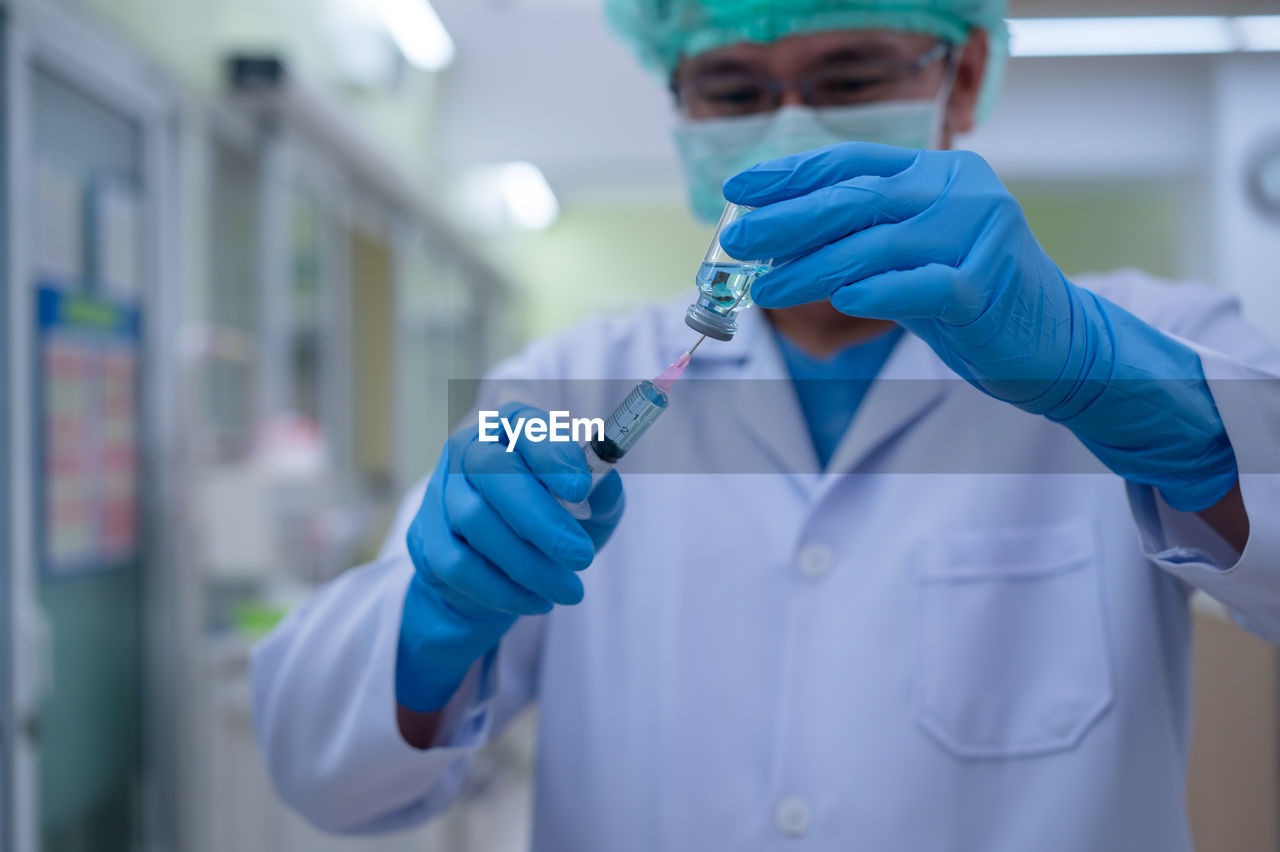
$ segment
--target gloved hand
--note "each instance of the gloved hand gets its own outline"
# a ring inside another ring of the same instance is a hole
[[[407,533],[407,546],[416,570],[402,612],[396,667],[396,699],[401,706],[422,713],[442,708],[457,689],[473,662],[495,647],[519,616],[546,613],[556,604],[572,605],[581,601],[584,587],[575,572],[588,567],[621,518],[625,500],[617,471],[605,476],[590,497],[591,519],[579,523],[552,496],[575,502],[586,496],[592,480],[581,447],[572,443],[520,441],[510,454],[503,443],[480,443],[474,425],[451,436],[429,481],[421,506]],[[512,402],[501,409],[503,418],[546,417],[548,412]]]
[[[720,236],[723,248],[734,257],[777,257],[783,261],[753,286],[753,299],[763,307],[783,307],[826,299],[847,315],[894,320],[924,340],[959,375],[989,395],[1068,426],[1105,465],[1127,479],[1156,486],[1172,507],[1189,512],[1209,507],[1230,490],[1237,478],[1235,458],[1195,352],[1110,302],[1069,282],[1036,242],[1017,203],[979,155],[962,151],[918,151],[861,143],[846,143],[762,163],[729,179],[723,187],[727,200],[760,208],[737,221]]]

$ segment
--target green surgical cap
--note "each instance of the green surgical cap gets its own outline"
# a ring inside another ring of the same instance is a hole
[[[1005,22],[1007,0],[605,0],[605,17],[645,65],[668,81],[681,59],[739,42],[767,43],[789,36],[844,29],[883,29],[920,33],[963,45],[972,27],[988,31],[991,48],[978,115],[985,115],[997,95],[1008,55],[1008,34]]]

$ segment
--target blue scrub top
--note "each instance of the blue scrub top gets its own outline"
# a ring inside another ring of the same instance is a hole
[[[883,366],[902,334],[902,328],[896,327],[872,339],[847,347],[826,358],[818,358],[802,350],[780,333],[776,337],[788,372],[794,383],[800,407],[821,466],[826,468],[837,446],[853,419],[870,385]]]

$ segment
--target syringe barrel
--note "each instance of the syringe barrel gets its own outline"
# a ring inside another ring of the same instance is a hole
[[[650,380],[639,382],[610,415],[605,424],[603,438],[594,439],[590,444],[602,459],[614,463],[621,459],[639,440],[668,407],[669,397]]]
[[[668,407],[670,397],[651,381],[646,380],[637,384],[606,420],[603,438],[592,439],[584,448],[587,464],[592,474],[592,483],[587,498],[577,504],[559,500],[574,518],[584,520],[590,517],[589,497],[601,480],[638,441]]]

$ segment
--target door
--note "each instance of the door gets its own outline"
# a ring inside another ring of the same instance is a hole
[[[9,528],[11,478],[9,413],[0,414],[0,852],[12,852],[11,794],[13,757],[12,744],[16,738],[12,696],[10,655],[3,650],[14,647],[14,635],[12,626],[9,566],[11,559]],[[10,399],[8,381],[11,353],[2,341],[8,340],[10,288],[0,285],[0,335],[0,399]],[[6,47],[6,20],[0,15],[0,115],[8,115],[7,87],[3,81]],[[8,228],[4,220],[7,207],[0,203],[0,257],[8,256],[7,236]],[[7,170],[0,168],[0,198],[8,197]],[[8,162],[3,153],[6,133],[0,133],[0,162]]]
[[[159,214],[166,107],[134,58],[55,4],[14,5],[6,38],[7,189],[6,198],[10,351],[15,357],[9,374],[11,489],[9,576],[5,578],[14,606],[13,676],[16,723],[11,801],[14,852],[133,852],[149,846],[156,789],[150,769],[157,719],[145,724],[153,653],[144,642],[155,607],[147,606],[156,586],[156,529],[147,527],[156,473],[146,454],[157,446],[156,358],[151,328],[164,328],[156,288],[171,242]]]
[[[349,339],[352,345],[348,397],[353,403],[350,426],[352,445],[350,449],[356,498],[367,516],[366,528],[369,532],[357,546],[355,565],[375,558],[384,531],[392,523],[399,496],[396,489],[394,428],[395,338],[394,266],[391,246],[381,234],[357,227],[351,231],[352,278]]]
[[[80,242],[79,261],[54,270],[52,256],[36,270],[37,311],[56,301],[58,315],[42,317],[37,343],[34,435],[38,445],[36,573],[39,604],[51,628],[51,689],[40,708],[39,787],[41,848],[50,852],[125,852],[137,845],[141,825],[143,652],[142,639],[142,556],[138,458],[142,403],[137,391],[140,365],[137,207],[143,194],[141,132],[137,120],[98,100],[51,68],[33,68],[31,142],[43,180],[59,183],[80,222],[79,239],[61,247],[72,253]],[[98,322],[128,327],[99,335]],[[33,199],[33,210],[56,202],[52,199]],[[34,192],[55,192],[38,185]]]

